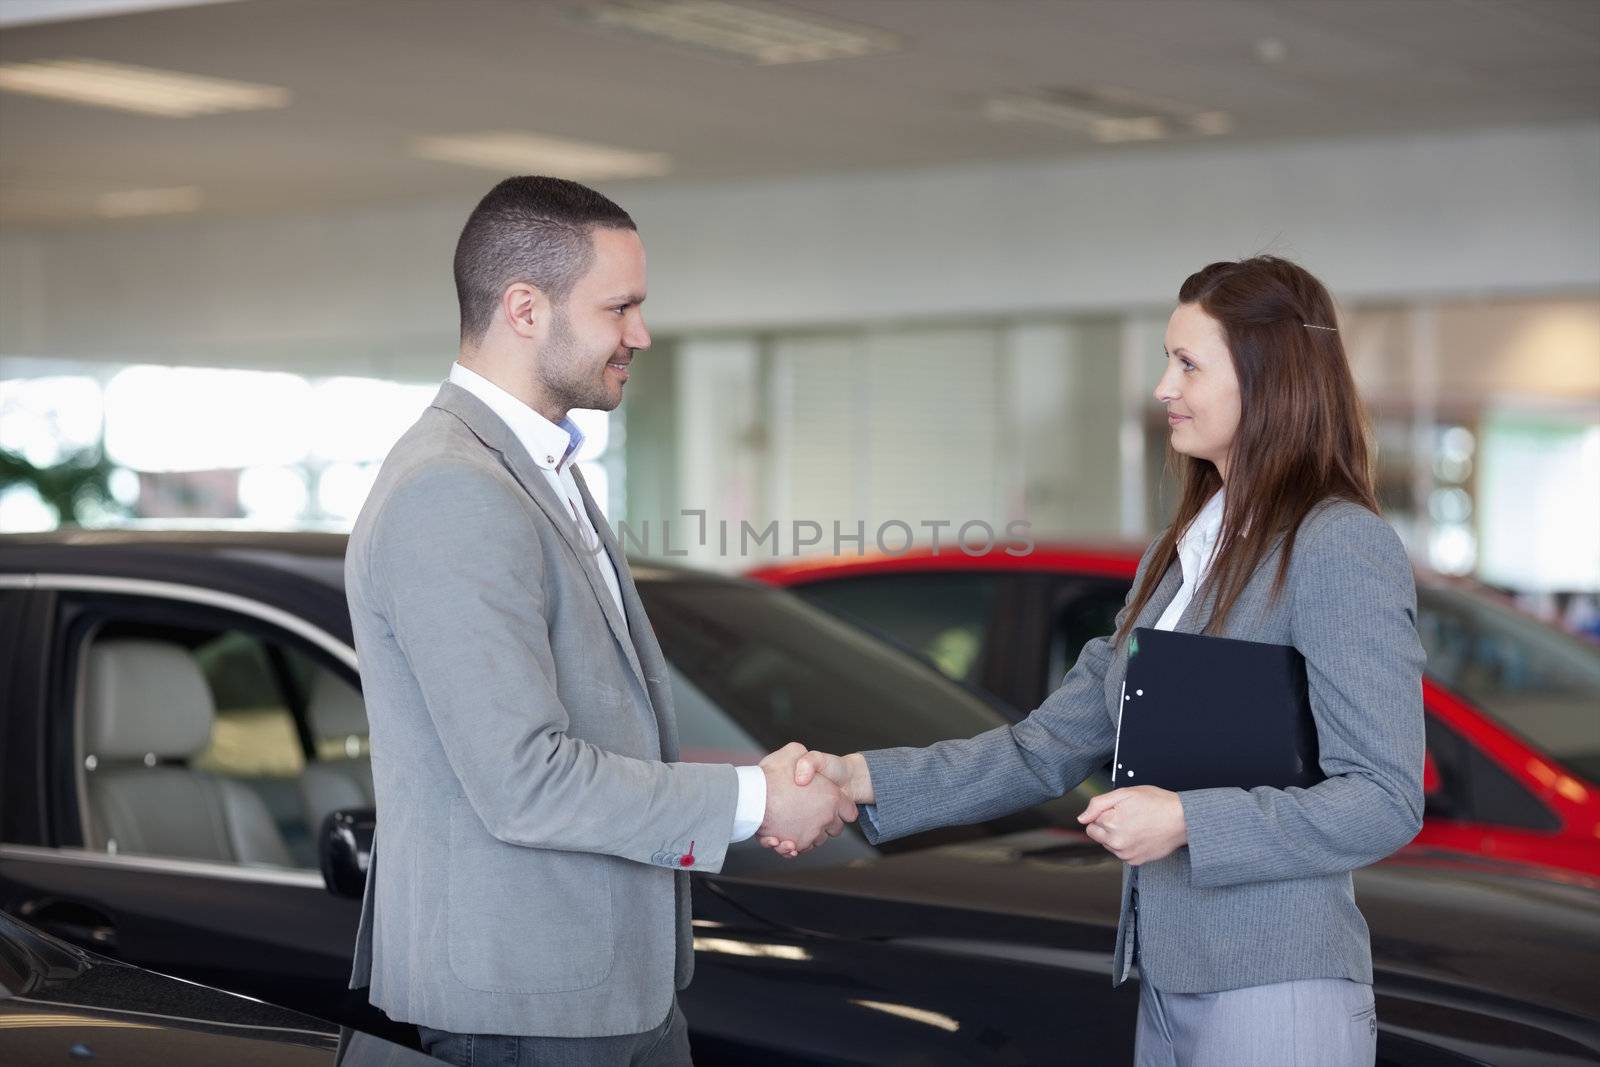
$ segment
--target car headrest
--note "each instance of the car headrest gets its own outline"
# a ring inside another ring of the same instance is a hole
[[[210,739],[215,713],[214,698],[196,660],[184,647],[166,642],[135,639],[113,639],[91,644],[87,660],[85,710],[87,753],[102,761],[140,759],[151,753],[158,758],[187,758],[205,749]]]
[[[367,735],[369,731],[368,721],[362,694],[342,678],[328,670],[318,670],[313,686],[308,709],[309,722],[314,737],[319,740],[330,740]]]

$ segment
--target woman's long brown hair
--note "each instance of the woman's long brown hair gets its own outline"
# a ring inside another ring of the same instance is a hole
[[[1283,590],[1299,525],[1318,502],[1330,497],[1352,501],[1377,513],[1367,421],[1336,325],[1333,303],[1325,287],[1304,268],[1275,256],[1259,256],[1240,261],[1212,263],[1186,279],[1177,294],[1181,304],[1197,304],[1221,325],[1240,387],[1241,416],[1231,448],[1223,521],[1212,566],[1197,599],[1216,590],[1216,603],[1204,632],[1220,630],[1239,595],[1280,537],[1285,541],[1270,594],[1274,600]],[[1177,469],[1182,491],[1174,521],[1162,535],[1114,642],[1122,642],[1176,557],[1179,538],[1222,482],[1214,463],[1177,454],[1168,442],[1168,469]]]

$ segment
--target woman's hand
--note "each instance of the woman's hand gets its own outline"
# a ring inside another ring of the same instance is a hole
[[[1138,786],[1116,789],[1094,797],[1078,819],[1085,825],[1086,834],[1122,861],[1136,866],[1162,859],[1187,843],[1187,827],[1179,794],[1152,786]]]

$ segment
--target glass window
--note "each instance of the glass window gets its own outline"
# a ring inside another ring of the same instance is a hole
[[[1050,635],[1046,688],[1047,693],[1059,687],[1068,671],[1075,665],[1085,644],[1097,637],[1109,636],[1114,632],[1116,616],[1123,606],[1131,583],[1118,581],[1094,582],[1073,582],[1059,597]]]
[[[1419,585],[1419,632],[1426,651],[1428,674],[1557,761],[1595,783],[1600,783],[1600,649],[1497,602],[1490,595],[1455,586]]]
[[[1427,754],[1437,777],[1426,794],[1426,817],[1512,828],[1549,832],[1560,830],[1560,820],[1525,788],[1457,732],[1428,714],[1426,718]]]
[[[884,575],[810,584],[791,590],[803,599],[923,657],[948,676],[968,684],[979,685],[1000,577],[980,572]]]
[[[969,737],[1006,724],[1004,718],[977,696],[909,660],[903,653],[781,592],[763,588],[674,580],[646,583],[639,588],[666,655],[672,663],[681,742],[686,758],[716,758],[748,763],[790,741],[839,754],[881,747],[926,745],[942,739]],[[959,836],[984,836],[1050,826],[1079,829],[1076,818],[1090,794],[1074,794],[980,826],[917,836],[901,847],[914,848]],[[825,849],[812,853],[824,862],[847,862],[846,850]]]
[[[301,772],[306,764],[285,687],[286,678],[277,673],[288,665],[270,663],[266,646],[259,638],[237,631],[227,631],[197,646],[192,653],[211,690],[216,712],[209,745],[191,761],[192,766],[209,772],[243,778],[292,778]]]
[[[263,627],[218,625],[219,613],[192,605],[169,603],[100,620],[78,650],[75,742],[79,800],[87,847],[108,852],[305,869],[318,868],[316,833],[323,815],[334,807],[371,807],[371,773],[366,758],[366,720],[359,690],[289,637],[279,640]]]

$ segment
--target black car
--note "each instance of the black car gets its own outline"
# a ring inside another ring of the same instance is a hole
[[[247,1064],[268,1067],[427,1067],[438,1062],[420,1053],[374,1037],[341,1030],[327,1022],[235,994],[165,976],[77,948],[0,913],[0,1051],[9,1065],[81,1063],[146,1064]]]
[[[341,535],[71,532],[0,540],[0,910],[105,955],[414,1043],[415,1038],[344,989],[357,912],[347,865],[322,873],[318,830],[332,813],[372,806],[364,720],[342,585]],[[697,976],[683,1000],[698,1063],[1116,1063],[1130,1060],[1137,989],[1109,985],[1120,865],[1076,831],[1084,796],[1071,796],[988,824],[951,828],[873,848],[854,832],[792,863],[747,842],[732,849],[722,874],[696,876]],[[1421,859],[1389,861],[1357,874],[1357,893],[1372,930],[1383,1064],[1589,1063],[1600,1057],[1600,884],[1580,876],[1533,879],[1490,864]],[[921,663],[773,588],[640,562],[634,574],[672,669],[684,759],[747,762],[795,737],[835,752],[969,735],[1005,722],[995,707]]]

